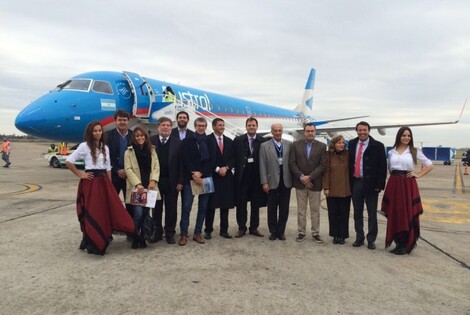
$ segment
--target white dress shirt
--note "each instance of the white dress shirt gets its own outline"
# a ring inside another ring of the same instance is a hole
[[[73,163],[79,159],[83,159],[85,164],[85,170],[96,169],[106,169],[107,171],[111,171],[111,167],[109,149],[106,145],[105,150],[107,158],[105,163],[104,158],[104,154],[100,151],[97,157],[96,163],[93,163],[93,159],[91,153],[91,151],[88,146],[86,142],[82,142],[78,147],[71,155],[67,157],[66,161]]]
[[[407,149],[401,154],[399,154],[395,147],[391,149],[388,154],[388,165],[389,171],[398,170],[409,171],[413,171],[414,167],[412,155],[408,146]],[[417,159],[426,167],[432,165],[432,161],[425,156],[419,149],[417,152]]]

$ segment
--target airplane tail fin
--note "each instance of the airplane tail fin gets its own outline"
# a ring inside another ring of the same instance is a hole
[[[310,71],[305,87],[302,99],[300,104],[296,106],[295,111],[299,112],[304,123],[308,122],[309,120],[313,118],[312,106],[313,102],[314,84],[316,71],[313,67]]]

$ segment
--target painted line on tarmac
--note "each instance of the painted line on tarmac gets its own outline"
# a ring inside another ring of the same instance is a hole
[[[28,183],[25,183],[21,184],[17,184],[25,187],[25,189],[18,191],[0,194],[0,197],[9,196],[11,196],[23,194],[34,192],[40,190],[42,187],[40,185]]]
[[[77,203],[76,202],[72,202],[70,203],[62,204],[51,208],[38,211],[31,213],[30,213],[13,218],[2,221],[0,221],[0,225],[1,224],[19,219],[31,216],[53,210],[61,208],[65,206],[73,205]]]
[[[464,188],[462,175],[461,170],[460,163],[458,163],[455,167],[454,186],[454,194],[457,193],[463,193],[465,192],[465,188]]]

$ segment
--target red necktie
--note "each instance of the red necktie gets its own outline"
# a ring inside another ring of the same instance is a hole
[[[362,153],[364,144],[363,142],[360,142],[359,148],[356,157],[355,164],[354,177],[359,178],[360,178],[360,166],[362,157]]]
[[[219,136],[218,139],[218,144],[220,152],[223,154],[223,146],[222,137]]]

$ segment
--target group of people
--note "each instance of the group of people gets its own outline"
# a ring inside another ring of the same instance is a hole
[[[104,135],[102,125],[97,121],[90,123],[85,131],[85,141],[67,159],[66,164],[74,174],[81,178],[78,190],[77,211],[83,235],[80,249],[103,255],[112,238],[112,231],[124,232],[132,242],[131,248],[143,248],[147,247],[143,224],[151,208],[154,230],[148,242],[154,243],[165,239],[168,244],[176,244],[177,205],[178,195],[181,195],[180,246],[186,245],[189,239],[190,214],[196,195],[198,199],[196,220],[192,236],[193,241],[202,244],[213,237],[216,208],[220,215],[219,236],[231,240],[229,232],[229,209],[236,208],[237,231],[235,238],[244,237],[247,233],[259,237],[265,236],[259,231],[259,208],[266,206],[270,240],[286,240],[285,231],[288,218],[291,190],[294,186],[297,200],[298,234],[295,241],[301,242],[307,238],[307,208],[310,208],[312,239],[318,243],[324,242],[320,236],[320,206],[322,189],[327,201],[330,234],[334,244],[344,244],[349,235],[349,216],[351,199],[353,203],[356,238],[353,247],[363,246],[367,237],[367,248],[376,249],[378,194],[385,188],[382,209],[387,218],[386,248],[394,241],[398,245],[392,252],[399,255],[412,252],[419,234],[419,215],[423,212],[415,180],[432,170],[432,163],[414,146],[411,130],[405,126],[398,131],[395,144],[389,155],[390,178],[386,186],[387,162],[384,145],[370,136],[370,124],[361,121],[356,127],[358,137],[349,142],[349,151],[343,136],[335,136],[328,146],[315,139],[316,127],[311,123],[304,126],[304,138],[293,142],[283,140],[283,125],[277,122],[271,126],[272,140],[257,134],[258,120],[251,116],[245,121],[246,132],[233,140],[224,135],[225,121],[219,117],[212,121],[212,133],[207,135],[207,120],[201,116],[194,120],[194,131],[188,129],[189,115],[183,110],[176,115],[177,126],[172,130],[172,119],[162,116],[157,124],[158,134],[151,137],[145,128],[128,129],[130,114],[120,109],[114,115],[116,128]],[[130,201],[132,192],[143,192],[147,189],[158,191],[156,205],[133,205]],[[193,195],[192,185],[202,185],[206,178],[212,178],[215,192]],[[363,223],[364,203],[368,213],[368,233],[365,237]],[[80,158],[85,160],[85,171],[79,171],[72,162]],[[413,171],[418,159],[423,166],[418,174]],[[252,207],[248,226],[248,201]],[[125,207],[120,200],[119,192],[124,194]]]

